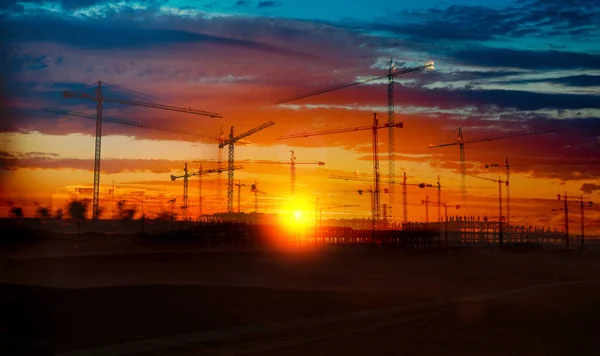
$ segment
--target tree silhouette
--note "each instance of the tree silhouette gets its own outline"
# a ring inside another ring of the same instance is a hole
[[[51,216],[49,207],[45,207],[41,206],[38,202],[34,202],[34,205],[38,207],[35,214],[36,218],[50,218]]]
[[[13,206],[10,209],[10,216],[14,218],[21,218],[24,216],[23,211],[23,210],[21,207]]]
[[[74,200],[68,203],[68,211],[70,216],[72,220],[79,222],[83,221],[86,219],[88,204],[87,200],[80,201],[78,200]]]
[[[126,202],[127,204],[126,200],[121,200],[117,202],[117,218],[121,220],[132,220],[135,215],[136,211],[137,210],[133,207],[127,207]]]
[[[72,220],[76,222],[77,230],[77,243],[79,243],[80,227],[80,223],[86,220],[86,218],[89,201],[87,198],[82,201],[76,200],[71,201],[68,205],[69,214]]]
[[[175,220],[176,215],[171,213],[172,212],[163,210],[156,215],[155,220],[160,221],[166,221]]]

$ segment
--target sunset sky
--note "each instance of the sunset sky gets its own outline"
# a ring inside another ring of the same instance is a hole
[[[411,183],[435,183],[440,175],[443,201],[460,205],[459,151],[457,146],[430,150],[427,145],[454,142],[460,125],[466,140],[549,129],[555,133],[465,145],[468,174],[505,179],[505,169],[484,169],[485,164],[500,163],[508,156],[511,165],[511,223],[562,226],[563,214],[549,210],[563,207],[555,196],[560,193],[589,197],[596,205],[587,211],[587,228],[600,235],[600,36],[600,7],[597,1],[582,0],[452,1],[327,1],[305,0],[259,1],[107,1],[87,0],[21,1],[7,0],[0,3],[2,99],[1,144],[2,216],[8,213],[8,201],[26,208],[25,214],[33,215],[34,201],[49,205],[51,194],[67,185],[93,183],[94,120],[39,111],[47,106],[95,114],[94,102],[76,98],[62,99],[63,90],[82,90],[93,95],[93,82],[106,81],[106,97],[135,99],[121,88],[145,94],[157,102],[220,113],[223,119],[109,103],[105,104],[104,115],[159,125],[215,137],[232,126],[238,134],[271,120],[275,125],[247,138],[253,145],[236,147],[236,159],[289,160],[292,148],[299,161],[324,161],[326,166],[298,165],[296,193],[312,203],[318,196],[323,205],[360,204],[358,208],[332,208],[323,213],[333,217],[369,217],[369,195],[358,196],[356,189],[369,189],[370,183],[329,180],[328,175],[372,174],[371,131],[277,141],[278,136],[300,132],[370,125],[375,111],[382,122],[387,121],[387,81],[373,82],[276,106],[275,102],[285,97],[386,72],[391,56],[399,68],[417,66],[435,60],[435,69],[396,77],[396,120],[405,125],[396,131],[396,176],[406,171]],[[165,190],[170,195],[181,195],[182,181],[170,182],[170,174],[182,174],[184,161],[197,170],[199,165],[191,161],[218,158],[217,143],[186,135],[104,123],[101,185],[126,184]],[[268,194],[261,198],[260,211],[276,212],[282,200],[289,195],[289,165],[247,164],[235,177],[248,185],[254,181]],[[497,216],[497,184],[467,177],[469,204],[459,214]],[[409,220],[425,219],[422,199],[438,200],[436,190],[409,187]],[[216,176],[207,176],[203,182],[207,204],[216,204]],[[382,175],[387,174],[387,129],[379,132]],[[398,185],[393,214],[395,221],[401,221],[401,189]],[[579,208],[572,204],[573,234],[579,233]],[[245,210],[253,210],[252,193],[244,187]],[[190,195],[197,195],[197,179],[190,179]],[[436,218],[436,208],[430,207],[430,219]]]

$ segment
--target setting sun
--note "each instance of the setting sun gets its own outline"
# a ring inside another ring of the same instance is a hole
[[[285,228],[285,229],[291,233],[298,233],[303,231],[308,227],[314,225],[314,215],[313,211],[314,209],[306,198],[300,197],[294,197],[286,200],[282,205],[279,213],[282,224]]]

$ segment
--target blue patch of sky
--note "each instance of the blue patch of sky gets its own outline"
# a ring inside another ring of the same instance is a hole
[[[377,1],[367,0],[330,0],[326,1],[318,0],[289,0],[273,1],[251,0],[232,0],[230,1],[220,1],[212,6],[210,10],[219,12],[245,15],[268,16],[290,19],[311,20],[330,22],[335,22],[352,20],[360,22],[369,22],[375,19],[386,19],[401,11],[420,10],[435,7],[444,7],[452,5],[479,6],[499,7],[507,3],[505,1],[491,0],[458,0],[449,2],[442,0],[422,0],[418,1],[400,0],[381,0]],[[175,0],[169,2],[169,6],[174,7],[196,6],[207,3],[204,1],[191,2]]]

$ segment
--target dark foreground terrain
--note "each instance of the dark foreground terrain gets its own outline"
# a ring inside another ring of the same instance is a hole
[[[203,354],[312,355],[600,355],[600,255],[592,251],[582,254],[547,251],[519,253],[486,249],[460,249],[416,252],[387,251],[372,247],[360,250],[280,251],[218,251],[127,253],[127,246],[115,247],[115,254],[104,246],[102,255],[84,255],[85,247],[62,246],[58,251],[32,247],[3,253],[0,268],[0,343],[2,354],[54,355],[198,355]]]

